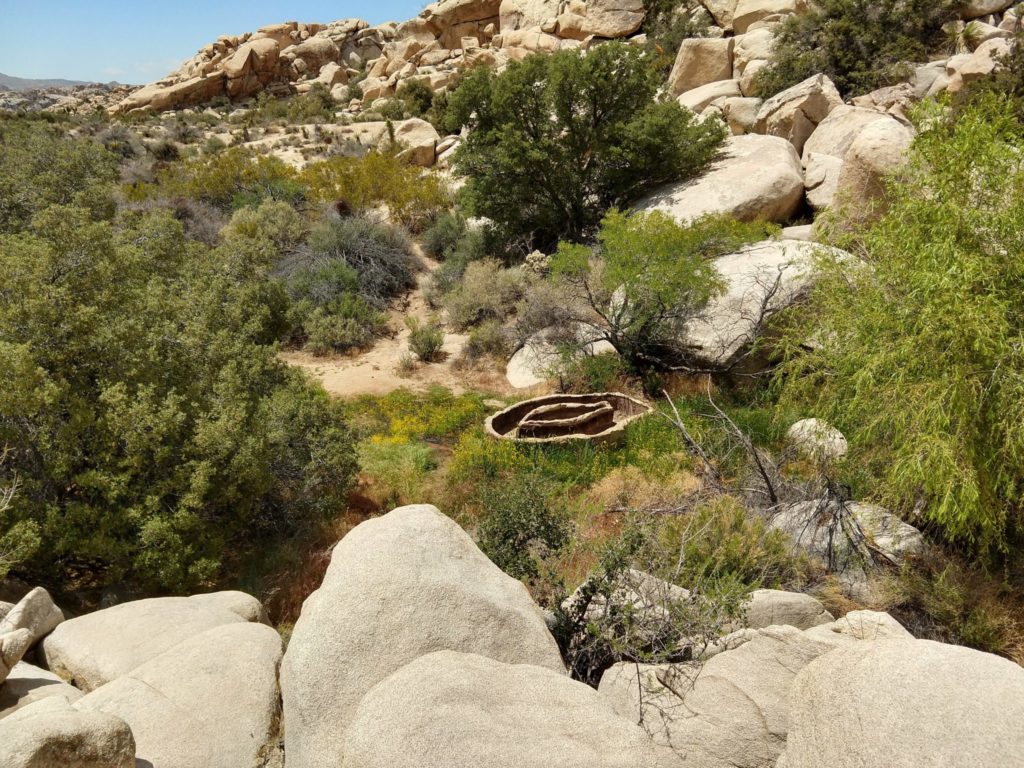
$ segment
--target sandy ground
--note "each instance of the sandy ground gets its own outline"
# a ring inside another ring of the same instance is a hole
[[[445,360],[434,363],[418,363],[412,372],[403,372],[401,362],[404,356],[413,356],[408,347],[409,330],[405,325],[405,317],[412,316],[427,321],[434,313],[424,296],[431,274],[440,264],[425,255],[417,244],[413,249],[422,266],[415,289],[390,309],[388,324],[392,335],[378,340],[372,348],[352,356],[317,357],[305,352],[284,352],[281,357],[288,363],[304,369],[320,382],[329,393],[343,398],[364,394],[382,395],[401,388],[423,391],[434,385],[441,385],[458,394],[471,389],[501,394],[513,392],[504,375],[504,370],[458,370],[453,366],[468,338],[465,334],[446,333],[444,341]]]

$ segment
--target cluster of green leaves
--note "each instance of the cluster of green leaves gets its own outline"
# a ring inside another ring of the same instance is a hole
[[[49,580],[59,580],[66,568],[85,566],[105,583],[124,581],[164,589],[186,589],[214,582],[228,554],[253,545],[261,535],[289,530],[342,509],[355,467],[352,444],[337,407],[276,358],[274,343],[284,329],[285,296],[247,257],[227,248],[215,253],[184,236],[181,225],[165,212],[122,216],[114,222],[96,219],[86,208],[55,205],[38,213],[26,230],[0,236],[0,268],[6,276],[0,292],[0,440],[11,450],[3,471],[21,482],[11,508],[15,519],[35,522],[43,543],[30,567]]]
[[[991,73],[971,83],[957,95],[954,106],[958,109],[984,101],[992,94],[996,94],[1011,101],[1015,110],[1018,120],[1024,122],[1024,3],[1017,6],[1019,15],[1017,24],[1019,28],[1012,41],[1012,46],[1008,54],[1003,57],[998,68]]]
[[[113,208],[113,184],[117,178],[117,157],[97,143],[87,140],[69,141],[63,137],[63,130],[43,120],[22,118],[0,120],[0,208],[0,232],[16,231],[26,227],[34,215],[50,205],[77,205],[86,207],[100,215],[109,215]]]
[[[678,364],[685,359],[684,329],[724,287],[713,263],[714,258],[733,252],[745,244],[768,237],[776,229],[762,222],[743,223],[729,217],[707,217],[683,227],[666,214],[657,211],[629,215],[613,210],[602,221],[596,248],[563,242],[552,259],[552,278],[566,289],[569,299],[566,306],[583,308],[576,320],[589,328],[588,340],[607,340],[636,371]]]
[[[944,42],[943,25],[955,18],[959,3],[955,0],[818,0],[807,13],[791,15],[777,30],[770,65],[758,75],[757,90],[766,98],[819,73],[827,75],[845,97],[855,96],[903,80],[908,74],[908,65],[927,61],[929,54],[939,49]]]
[[[448,207],[449,198],[447,188],[436,174],[424,174],[422,169],[409,166],[398,158],[393,152],[370,152],[362,158],[338,156],[306,166],[299,174],[299,178],[308,189],[309,201],[340,205],[349,211],[360,212],[381,204],[386,205],[393,220],[415,231],[426,225],[442,210]]]
[[[1024,495],[1024,320],[1020,299],[1024,284],[1024,170],[1019,159],[1024,148],[1024,131],[1011,101],[992,96],[961,111],[953,122],[940,112],[926,111],[907,166],[889,190],[890,211],[866,231],[854,234],[845,244],[863,257],[860,262],[823,256],[822,275],[805,321],[789,335],[793,350],[781,379],[783,399],[836,424],[851,441],[852,457],[875,481],[874,496],[905,510],[918,506],[924,519],[949,540],[971,544],[979,550],[1003,546],[1009,533],[1021,525],[1019,513]],[[819,342],[810,353],[796,351],[811,334]]]
[[[677,104],[654,101],[660,79],[649,56],[634,46],[610,42],[581,54],[576,51],[531,56],[498,74],[483,67],[469,71],[449,100],[449,112],[454,122],[472,129],[454,156],[454,168],[468,179],[463,195],[472,213],[491,219],[509,240],[523,242],[529,247],[551,247],[560,239],[578,239],[588,234],[609,207],[627,204],[653,185],[686,178],[699,172],[713,157],[725,137],[725,128],[717,121],[700,121]]]

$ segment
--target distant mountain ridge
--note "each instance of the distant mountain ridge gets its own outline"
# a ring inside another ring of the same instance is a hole
[[[93,84],[91,81],[79,81],[64,79],[32,79],[15,77],[0,73],[0,90],[19,92],[30,90],[74,88],[74,87]]]

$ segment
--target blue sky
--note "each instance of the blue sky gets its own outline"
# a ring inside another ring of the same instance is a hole
[[[238,34],[267,24],[290,20],[324,22],[357,16],[372,23],[413,18],[426,4],[426,0],[277,0],[136,0],[0,0],[0,72],[10,76],[143,83],[160,78],[221,34]]]

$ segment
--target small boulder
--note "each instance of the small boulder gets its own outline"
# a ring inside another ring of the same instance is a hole
[[[633,721],[617,716],[609,702],[589,687],[550,670],[530,665],[511,665],[477,655],[444,651],[422,656],[379,683],[364,696],[352,718],[345,741],[344,759],[330,764],[351,768],[421,768],[428,765],[449,768],[478,768],[482,766],[529,768],[653,768],[664,764],[644,730]]]
[[[221,625],[246,621],[238,613],[225,607],[215,594],[190,597],[153,598],[124,603],[65,621],[44,639],[40,647],[42,656],[48,668],[85,691],[89,691],[122,676],[192,636]]]
[[[81,691],[66,683],[53,673],[30,664],[23,660],[14,665],[6,679],[0,687],[0,719],[42,699],[58,696],[70,702],[75,701],[83,695]]]
[[[738,35],[745,34],[754,23],[774,17],[805,13],[811,8],[811,0],[739,0],[734,13],[733,22],[734,31]]]
[[[279,705],[278,670],[284,648],[276,630],[261,624],[241,622],[219,626],[194,636],[80,699],[75,706],[82,711],[111,714],[128,723],[135,738],[137,757],[155,766],[186,766],[190,768],[260,768],[271,741],[277,736]]]
[[[65,619],[61,609],[55,605],[48,592],[43,587],[36,587],[24,596],[0,621],[0,635],[20,629],[28,629],[32,634],[32,645],[51,632]]]
[[[759,133],[782,137],[791,142],[798,153],[802,151],[806,141],[832,110],[843,104],[842,98],[831,80],[824,75],[818,74],[774,96],[763,103],[758,114],[754,130]]]
[[[844,435],[834,427],[824,421],[814,418],[798,420],[788,430],[786,436],[787,442],[802,454],[820,462],[829,462],[836,461],[844,457],[848,451],[848,443]]]
[[[541,613],[522,583],[504,574],[482,554],[470,537],[456,524],[430,504],[401,507],[357,526],[336,545],[321,587],[307,599],[293,632],[281,671],[289,768],[324,768],[337,765],[343,752],[345,729],[367,691],[401,667],[423,655],[440,649],[480,654],[506,663],[528,663],[565,673],[560,654]]]
[[[136,768],[135,743],[129,726],[117,717],[103,713],[77,711],[63,698],[54,697],[33,704],[0,720],[0,765],[7,768]]]
[[[807,594],[771,589],[758,589],[753,591],[743,609],[744,621],[749,628],[763,628],[776,625],[787,625],[803,630],[833,622],[834,618],[817,599]]]
[[[889,768],[963,768],[1024,766],[1024,669],[1006,659],[962,647],[923,640],[904,639],[857,643],[825,655],[803,668],[792,685],[789,716],[790,726],[784,761],[785,768],[858,768],[883,765]]]
[[[742,135],[728,138],[721,155],[706,172],[696,179],[664,185],[640,199],[635,205],[636,210],[662,210],[684,225],[707,214],[727,214],[744,221],[759,219],[784,223],[797,211],[803,199],[804,183],[800,159],[791,143],[779,137],[756,135]]]
[[[13,669],[32,645],[32,632],[27,629],[19,629],[0,635],[0,685],[4,682]]]
[[[433,125],[423,119],[414,118],[400,122],[396,127],[394,135],[396,144],[405,148],[398,154],[400,158],[411,164],[428,168],[434,165],[436,158],[436,147],[440,137]]]
[[[720,99],[726,99],[730,97],[741,97],[738,81],[727,79],[707,84],[687,91],[678,97],[677,101],[680,105],[698,113],[702,112],[707,106]]]

